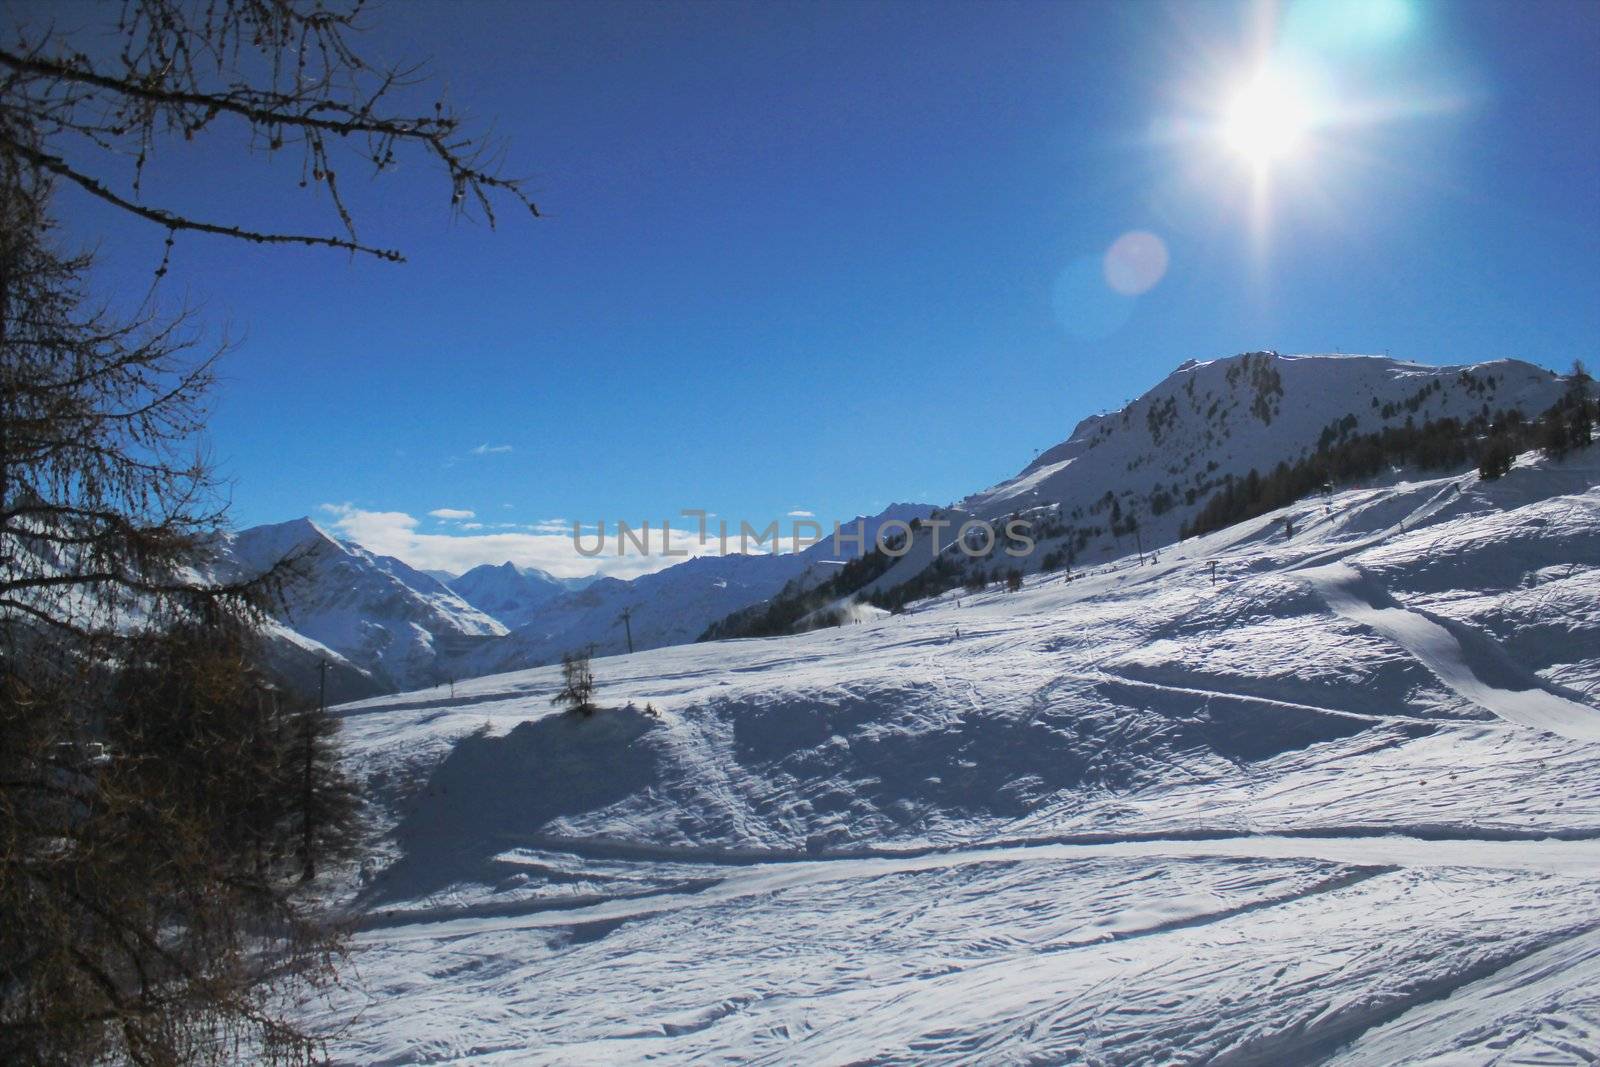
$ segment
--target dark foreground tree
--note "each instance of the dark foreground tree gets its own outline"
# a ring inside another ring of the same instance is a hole
[[[82,286],[90,258],[57,250],[42,200],[13,186],[0,190],[0,622],[25,619],[62,637],[105,638],[119,630],[131,611],[147,619],[193,601],[193,584],[182,572],[221,517],[209,473],[193,449],[193,437],[204,421],[203,395],[212,383],[216,351],[203,352],[182,319],[160,322],[150,315],[119,322],[90,308]]]
[[[356,839],[353,832],[360,805],[356,789],[340,769],[336,741],[338,724],[322,706],[306,705],[290,717],[288,735],[293,741],[288,753],[293,787],[289,793],[288,824],[294,844],[293,854],[302,884],[315,878],[319,868],[328,862],[349,859],[355,854]]]
[[[1596,417],[1596,406],[1591,394],[1593,381],[1582,361],[1576,360],[1568,377],[1568,389],[1564,399],[1569,415],[1568,437],[1572,448],[1587,448],[1593,441],[1593,427]]]
[[[358,0],[133,0],[82,7],[66,19],[46,5],[6,14],[0,25],[0,1063],[310,1062],[318,1043],[294,1024],[294,995],[329,975],[340,944],[301,882],[350,850],[353,791],[338,772],[325,715],[289,705],[255,667],[254,635],[271,580],[218,585],[197,577],[224,513],[197,440],[218,352],[189,320],[145,310],[122,318],[95,309],[84,289],[88,258],[61,251],[50,235],[50,197],[61,188],[94,198],[166,230],[168,249],[179,232],[342,249],[397,261],[400,253],[360,240],[337,178],[347,162],[386,172],[409,146],[440,167],[453,210],[477,208],[492,221],[494,193],[533,206],[443,106],[392,105],[415,93],[408,72],[367,63],[352,46]],[[198,142],[230,123],[264,153],[299,152],[299,185],[321,192],[331,226],[261,228],[143,199],[144,165],[170,142]]]
[[[55,251],[41,204],[13,197],[0,207],[0,528],[0,1063],[311,1061],[317,1045],[287,1019],[284,996],[298,984],[326,978],[340,940],[296,889],[302,869],[349,850],[353,831],[348,787],[328,754],[325,728],[287,705],[257,670],[253,636],[272,578],[235,585],[208,584],[195,578],[218,517],[207,471],[190,450],[214,353],[195,352],[180,322],[116,322],[86,309],[80,285],[88,260]]]

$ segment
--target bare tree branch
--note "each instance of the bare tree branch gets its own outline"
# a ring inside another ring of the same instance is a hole
[[[16,41],[0,49],[0,153],[69,183],[109,205],[167,229],[171,234],[194,231],[254,242],[333,248],[398,262],[402,253],[361,241],[340,189],[335,156],[348,151],[382,173],[396,166],[398,152],[411,145],[439,164],[449,185],[451,210],[459,214],[472,205],[494,226],[494,197],[507,196],[538,218],[541,213],[519,180],[497,170],[498,151],[463,131],[460,119],[436,99],[429,114],[387,109],[397,90],[415,88],[423,81],[417,69],[375,64],[363,58],[350,43],[362,5],[356,0],[341,5],[297,0],[126,0],[112,32],[122,40],[115,54],[92,57],[53,25],[33,34],[20,27]],[[345,233],[342,237],[303,234],[200,219],[180,207],[147,205],[139,197],[144,167],[166,139],[194,140],[219,120],[234,120],[250,131],[253,143],[271,153],[296,145],[303,153],[301,185],[321,186]],[[104,159],[134,159],[132,193],[119,191],[64,143],[71,138],[86,142]]]

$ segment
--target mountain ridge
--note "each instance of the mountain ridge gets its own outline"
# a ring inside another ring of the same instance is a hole
[[[1036,571],[1172,544],[1214,491],[1251,470],[1296,461],[1335,435],[1510,409],[1534,416],[1560,396],[1562,377],[1520,359],[1437,366],[1367,355],[1285,355],[1261,350],[1212,360],[1188,360],[1118,411],[1091,414],[1012,476],[945,509],[903,503],[841,525],[867,524],[869,548],[880,526],[891,519],[915,525],[906,557],[874,570],[867,585],[792,613],[807,625],[854,616],[852,605],[865,598],[890,609],[968,580],[994,581],[1007,570]],[[308,518],[243,530],[229,540],[239,570],[264,569],[292,550],[311,556],[322,586],[297,591],[279,621],[301,640],[338,654],[379,688],[412,687],[549,663],[570,649],[587,648],[602,654],[694,641],[703,635],[734,636],[775,597],[805,597],[841,572],[830,536],[798,553],[700,556],[634,579],[564,579],[511,562],[481,565],[447,581],[335,537]],[[1011,515],[1029,519],[1038,544],[1026,559],[993,555],[973,562],[957,552],[952,539],[964,522],[1000,527]]]

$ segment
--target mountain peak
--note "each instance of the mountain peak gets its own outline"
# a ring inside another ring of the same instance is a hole
[[[265,571],[293,552],[330,548],[342,553],[346,551],[341,542],[307,516],[286,521],[250,527],[232,534],[229,539],[233,556],[243,564],[258,571]]]
[[[962,508],[985,518],[1036,508],[1053,508],[1056,522],[1082,548],[1094,544],[1103,552],[1115,551],[1137,525],[1146,546],[1175,538],[1184,515],[1199,507],[1230,477],[1297,461],[1328,438],[1450,417],[1465,418],[1508,408],[1534,416],[1553,402],[1561,387],[1553,372],[1512,359],[1472,365],[1428,365],[1381,355],[1331,353],[1286,355],[1271,351],[1253,351],[1211,360],[1186,360],[1154,387],[1120,408],[1085,417],[1066,440],[1041,452],[1017,476],[962,501]]]
[[[260,535],[307,540],[324,540],[337,541],[337,538],[322,527],[308,515],[276,523],[264,524],[248,528],[240,533],[255,533]]]

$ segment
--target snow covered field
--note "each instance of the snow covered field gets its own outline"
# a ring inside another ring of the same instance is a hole
[[[339,1061],[906,1063],[1593,1063],[1600,1053],[1600,466],[1592,456],[1553,466],[1527,458],[1497,484],[1468,475],[1349,490],[1164,550],[1151,566],[1126,557],[1079,578],[1030,576],[1022,593],[946,594],[893,617],[790,637],[682,646],[595,661],[605,712],[587,720],[552,713],[557,670],[544,668],[344,706],[344,737],[389,830],[383,868],[360,895],[361,925],[349,983],[318,1015],[347,1020],[331,1049]]]

